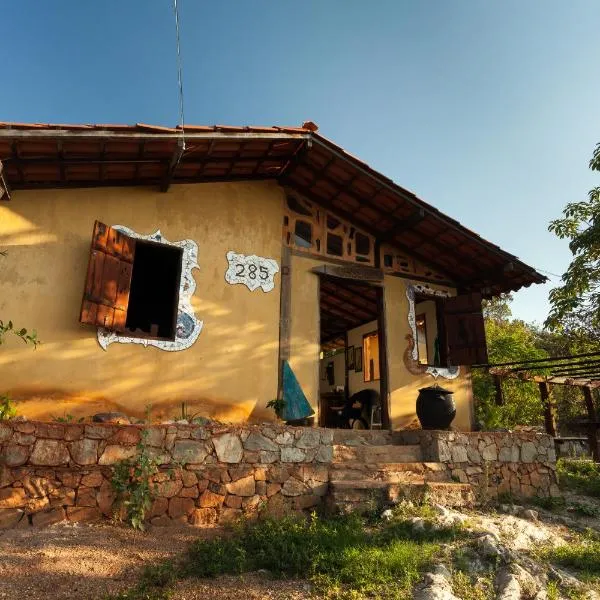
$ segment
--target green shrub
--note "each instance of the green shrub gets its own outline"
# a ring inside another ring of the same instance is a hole
[[[559,459],[557,462],[557,472],[559,483],[562,488],[592,496],[600,497],[600,464],[594,462],[590,460]]]
[[[11,398],[7,395],[0,395],[0,420],[7,420],[13,418],[16,414],[16,408]]]

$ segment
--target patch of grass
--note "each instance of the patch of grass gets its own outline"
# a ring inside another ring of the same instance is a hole
[[[472,576],[463,571],[454,571],[451,582],[453,593],[459,598],[466,600],[494,600],[495,596],[493,582],[491,576]]]
[[[196,540],[178,564],[164,563],[146,570],[137,586],[124,594],[113,597],[113,600],[162,600],[168,597],[168,591],[175,581],[186,578],[205,578],[220,575],[266,570],[274,577],[298,577],[311,580],[319,592],[330,598],[357,600],[368,596],[389,600],[403,600],[410,597],[412,586],[419,578],[422,571],[430,565],[441,549],[437,542],[453,539],[461,533],[457,528],[444,528],[439,530],[429,527],[416,532],[405,519],[396,516],[388,522],[370,524],[358,516],[350,515],[324,519],[314,515],[310,519],[292,518],[241,522],[233,526],[229,534],[210,540]]]
[[[559,481],[559,485],[564,489],[575,491],[591,496],[600,497],[600,464],[590,460],[559,459],[557,462],[557,473]]]
[[[577,540],[573,540],[567,545],[545,548],[540,551],[540,556],[553,564],[568,568],[576,572],[583,578],[587,580],[595,580],[600,578],[600,540],[595,536],[585,536]]]
[[[562,496],[558,497],[545,497],[537,496],[530,499],[530,503],[549,511],[557,511],[565,508],[566,504],[566,500]]]

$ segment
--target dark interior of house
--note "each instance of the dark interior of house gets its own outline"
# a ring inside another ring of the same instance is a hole
[[[143,332],[148,337],[163,339],[175,339],[175,334],[183,251],[179,248],[151,242],[137,241],[131,283],[131,287],[126,326],[132,332]]]

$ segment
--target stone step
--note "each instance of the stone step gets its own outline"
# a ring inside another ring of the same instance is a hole
[[[397,504],[400,500],[405,499],[417,502],[428,501],[451,507],[469,507],[474,505],[475,499],[472,487],[468,484],[444,482],[422,482],[392,483],[383,481],[365,480],[348,481],[332,480],[330,484],[330,502],[333,507],[343,512],[355,511],[362,512],[379,508],[383,506]]]
[[[393,439],[393,432],[386,430],[365,430],[343,429],[333,429],[333,443],[336,444],[352,446],[363,445],[382,445],[391,444]]]
[[[422,462],[422,454],[420,445],[407,445],[403,446],[389,445],[361,445],[357,446],[339,445],[334,445],[333,462],[354,461],[365,463],[376,463],[383,462],[387,463],[418,462]]]
[[[345,461],[331,464],[331,475],[333,480],[340,481],[373,480],[392,483],[433,481],[442,482],[451,482],[450,473],[444,463],[430,462],[365,463],[354,461]]]

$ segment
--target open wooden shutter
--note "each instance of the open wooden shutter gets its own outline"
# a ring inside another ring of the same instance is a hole
[[[456,366],[464,365],[483,364],[488,362],[484,323],[481,305],[482,297],[479,293],[472,293],[449,298],[444,301],[443,314],[446,336],[449,364]]]
[[[116,331],[124,331],[126,323],[136,240],[96,220],[94,227],[85,286],[80,315],[80,322],[105,328]]]

